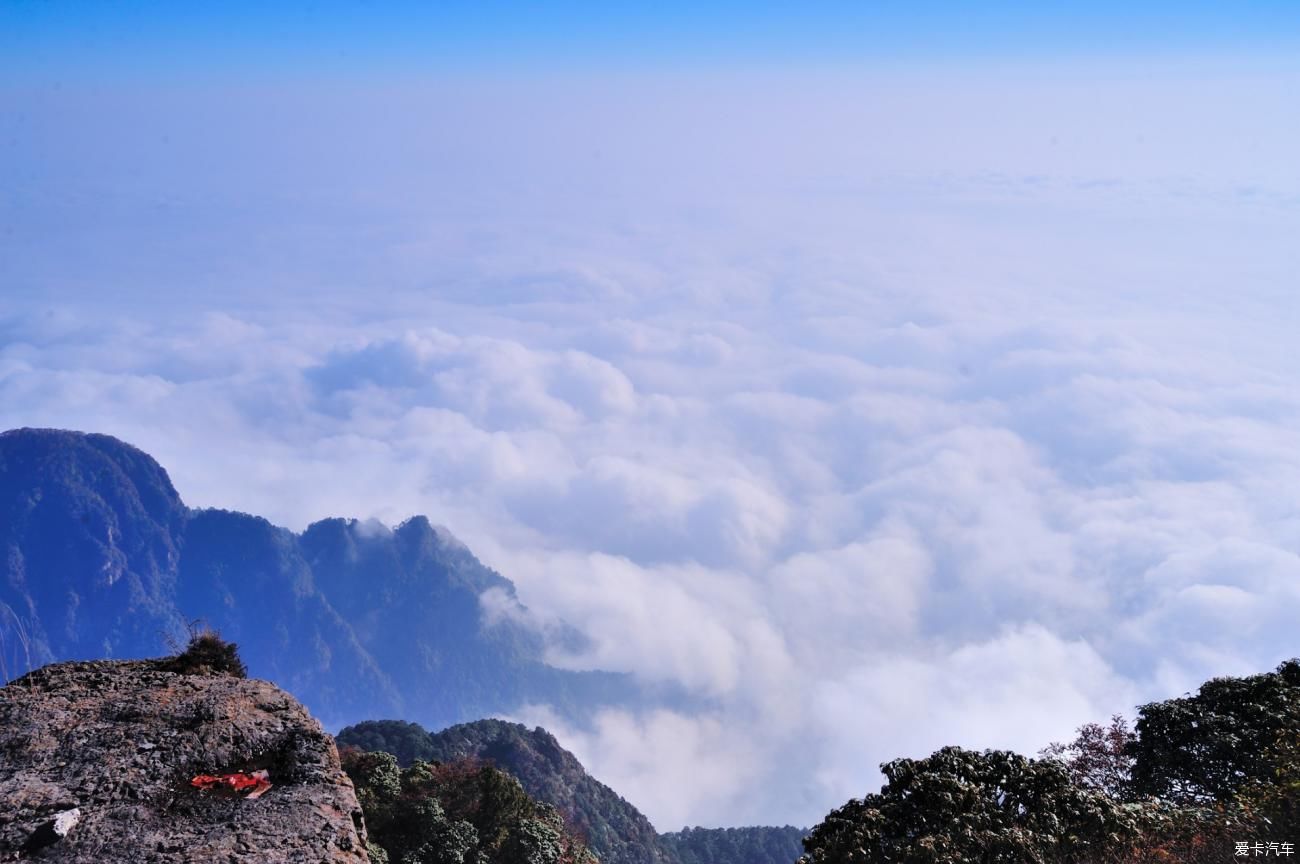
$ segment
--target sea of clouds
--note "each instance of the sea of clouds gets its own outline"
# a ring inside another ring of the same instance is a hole
[[[541,705],[520,706],[516,718],[550,727],[587,767],[669,831],[685,825],[814,824],[830,808],[879,787],[878,763],[954,744],[1034,751],[1085,723],[1186,691],[1212,675],[1264,672],[1295,653],[1300,601],[1300,393],[1296,388],[1300,242],[1300,123],[1289,108],[1295,69],[1046,67],[1034,69],[722,74],[421,82],[6,89],[0,99],[0,427],[53,426],[113,433],[159,458],[188,504],[250,510],[296,529],[330,514],[395,521],[426,512],[517,585],[526,612],[488,594],[484,614],[567,621],[590,638],[585,650],[555,645],[556,665],[629,671],[648,683],[673,682],[696,696],[691,709],[603,710],[573,725]]]

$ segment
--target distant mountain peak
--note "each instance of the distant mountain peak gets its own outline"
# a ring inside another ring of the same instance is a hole
[[[21,640],[25,665],[36,665],[58,658],[93,656],[130,656],[141,639],[175,627],[180,619],[171,603],[187,511],[164,469],[146,453],[109,436],[50,429],[25,428],[0,433],[0,597],[0,651],[7,651],[5,666],[12,669],[19,662],[14,643]]]
[[[113,483],[132,487],[144,511],[160,519],[170,519],[184,513],[184,505],[167,472],[153,457],[138,448],[109,435],[58,429],[26,427],[0,432],[0,483],[7,484],[35,479],[37,486],[46,483],[69,483],[68,471],[78,469],[82,471],[76,478],[89,487],[102,489]],[[37,475],[30,473],[36,470],[44,473]]]
[[[154,656],[199,618],[239,643],[253,674],[278,680],[333,726],[378,713],[410,717],[437,725],[513,710],[525,702],[545,702],[564,712],[632,693],[623,676],[562,671],[545,665],[541,637],[515,621],[499,621],[486,627],[480,597],[491,588],[515,596],[513,583],[481,563],[449,530],[418,514],[391,528],[373,520],[323,519],[299,535],[260,517],[229,510],[187,508],[161,465],[144,452],[111,436],[49,429],[21,429],[0,433],[0,661],[8,676],[53,660]]]

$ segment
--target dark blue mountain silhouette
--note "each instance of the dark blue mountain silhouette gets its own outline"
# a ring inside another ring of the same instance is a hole
[[[515,709],[523,702],[546,702],[576,714],[604,701],[635,701],[635,690],[623,675],[562,671],[543,664],[540,636],[512,620],[484,623],[478,597],[491,587],[514,596],[511,582],[482,564],[452,534],[417,515],[391,530],[337,518],[315,523],[300,535],[245,513],[187,509],[162,467],[145,453],[110,436],[44,429],[19,429],[0,434],[0,657],[8,677],[55,660],[157,656],[185,634],[186,625],[199,619],[237,643],[252,675],[272,679],[292,692],[330,727],[377,716],[409,717],[434,728]]]

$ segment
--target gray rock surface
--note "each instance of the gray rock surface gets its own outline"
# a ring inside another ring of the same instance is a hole
[[[97,661],[48,665],[0,689],[0,861],[95,862],[201,862],[205,864],[366,862],[364,825],[351,783],[342,770],[333,740],[296,700],[269,682],[218,675],[186,675],[161,670],[157,661]],[[196,789],[189,782],[196,775],[267,769],[273,787],[256,801]],[[76,808],[79,817],[63,837],[54,830],[56,818]]]

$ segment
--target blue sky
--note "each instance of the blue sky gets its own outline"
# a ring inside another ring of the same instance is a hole
[[[97,71],[240,74],[311,72],[341,74],[546,66],[768,63],[864,63],[907,60],[944,61],[1015,57],[1041,59],[1126,55],[1284,54],[1296,47],[1300,29],[1295,5],[1285,2],[1026,3],[892,2],[595,4],[591,3],[381,3],[328,1],[292,3],[101,3],[60,0],[11,0],[0,7],[0,55],[11,72],[93,73]]]
[[[599,711],[585,727],[563,725],[542,705],[519,706],[515,717],[548,725],[592,770],[668,830],[686,825],[811,824],[848,798],[879,787],[878,763],[955,744],[1034,751],[1078,726],[1226,675],[1265,671],[1292,654],[1300,600],[1300,369],[1296,275],[1300,270],[1300,75],[1295,4],[959,4],[684,5],[590,16],[576,6],[246,5],[14,3],[0,5],[0,427],[54,426],[115,434],[158,457],[189,504],[247,510],[297,530],[326,515],[398,521],[425,512],[513,581],[539,626],[561,617],[591,637],[581,656],[555,645],[553,662],[674,682],[699,697],[692,711]],[[522,614],[489,596],[489,614]]]

